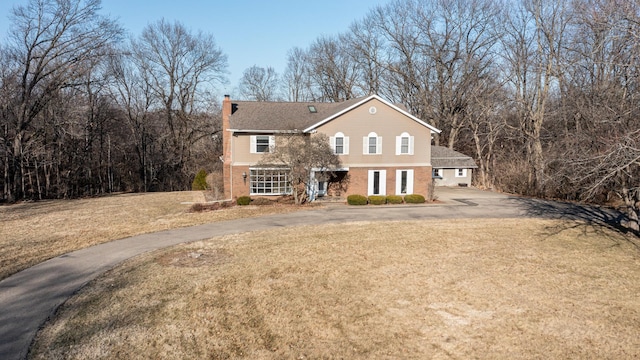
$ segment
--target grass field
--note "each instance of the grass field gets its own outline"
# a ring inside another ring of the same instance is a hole
[[[286,206],[236,207],[220,211],[189,213],[190,203],[204,201],[203,192],[173,192],[166,193],[129,194],[89,199],[42,201],[0,207],[0,280],[16,272],[58,255],[89,246],[129,236],[175,228],[238,218],[258,216],[262,214],[296,211],[301,209]]]
[[[30,357],[36,359],[319,359],[465,359],[470,358],[493,359],[627,359],[640,357],[640,255],[637,247],[625,236],[580,223],[533,219],[418,221],[311,226],[233,235],[166,249],[132,259],[89,284],[67,302],[39,333]]]

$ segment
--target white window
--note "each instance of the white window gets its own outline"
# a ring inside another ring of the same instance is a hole
[[[343,132],[338,132],[332,137],[330,139],[331,146],[335,154],[341,155],[345,155],[349,154],[349,137],[344,136]]]
[[[382,137],[379,137],[375,132],[371,132],[367,137],[363,137],[363,154],[382,154]]]
[[[386,195],[386,170],[368,170],[368,195]]]
[[[409,134],[405,132],[396,137],[396,155],[413,155],[414,151],[414,137],[409,135]]]
[[[277,195],[290,194],[291,190],[288,179],[288,169],[266,168],[256,168],[254,169],[250,169],[250,194],[255,195]]]
[[[412,169],[408,169],[406,170],[396,170],[396,195],[413,194],[413,190],[414,170]]]
[[[270,152],[273,148],[275,144],[275,137],[267,135],[255,135],[250,137],[250,153],[263,153]]]
[[[433,177],[436,178],[442,178],[443,176],[443,169],[441,168],[434,168],[433,171]]]
[[[466,177],[467,175],[467,169],[455,169],[456,177]]]

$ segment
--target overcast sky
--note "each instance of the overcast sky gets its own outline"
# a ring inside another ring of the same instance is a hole
[[[386,4],[388,0],[324,0],[320,1],[292,0],[230,0],[222,1],[200,0],[102,0],[103,13],[119,19],[121,24],[133,35],[138,35],[144,26],[151,22],[164,18],[170,21],[178,20],[195,32],[201,30],[214,36],[218,45],[228,57],[230,84],[222,86],[219,90],[226,93],[232,92],[245,69],[254,65],[264,67],[271,66],[281,75],[286,67],[286,52],[294,47],[306,48],[316,38],[323,35],[334,35],[347,31],[352,22],[362,19],[374,6]],[[5,39],[10,25],[9,20],[10,9],[14,6],[26,4],[28,0],[0,0],[0,38]]]

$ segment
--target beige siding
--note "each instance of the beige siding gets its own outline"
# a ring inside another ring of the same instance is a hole
[[[341,155],[341,160],[345,166],[353,165],[354,166],[406,164],[418,164],[425,165],[429,164],[430,154],[431,133],[429,129],[410,118],[405,116],[375,99],[368,102],[319,127],[318,132],[331,136],[341,131],[349,140],[349,155]],[[396,136],[400,136],[404,131],[414,138],[414,155],[396,155]],[[382,140],[382,154],[372,155],[363,153],[363,137],[367,136],[374,131]],[[371,114],[369,110],[373,105],[376,109],[375,114]]]
[[[471,186],[472,177],[473,169],[469,168],[466,169],[466,176],[462,177],[457,177],[456,175],[457,169],[450,168],[442,169],[442,177],[438,177],[434,178],[436,186]]]
[[[251,153],[250,145],[250,139],[251,135],[245,134],[237,134],[231,138],[231,143],[233,158],[232,160],[234,164],[254,164],[258,162],[261,158],[262,154]]]

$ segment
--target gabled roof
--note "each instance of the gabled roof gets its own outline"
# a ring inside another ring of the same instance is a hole
[[[373,99],[378,100],[433,131],[439,133],[439,130],[408,113],[402,106],[394,105],[376,95],[352,99],[346,101],[335,103],[311,102],[271,102],[237,101],[232,102],[232,114],[230,118],[230,128],[237,131],[277,132],[292,131],[309,132],[351,110]],[[310,111],[310,106],[315,107],[315,112]]]
[[[352,99],[343,102],[335,103],[309,102],[267,102],[245,101],[233,101],[232,106],[232,114],[230,117],[230,128],[237,130],[248,131],[252,130],[265,131],[291,131],[296,130],[300,131],[314,124],[331,115],[339,112],[362,99]],[[315,107],[316,112],[311,112],[309,106]]]
[[[478,168],[474,160],[470,157],[454,150],[441,146],[431,146],[431,162],[433,168]]]
[[[406,111],[400,107],[390,103],[377,95],[371,95],[365,98],[355,99],[360,100],[350,106],[345,108],[338,112],[328,117],[309,127],[304,129],[305,132],[311,131],[326,123],[355,108],[373,99],[377,99],[379,101],[392,108],[413,120],[428,128],[433,132],[440,133],[441,131],[417,118]]]

